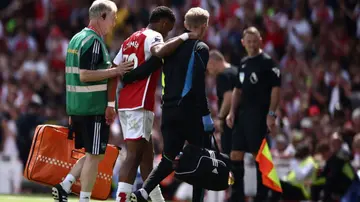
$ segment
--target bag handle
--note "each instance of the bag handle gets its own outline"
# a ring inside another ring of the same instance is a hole
[[[78,150],[72,150],[71,153],[71,158],[78,160],[84,156],[85,154],[86,153]]]
[[[220,153],[220,152],[216,139],[214,134],[211,134],[211,139],[209,140],[213,139],[213,142],[215,150],[216,151]],[[211,143],[212,145],[212,142]]]
[[[74,131],[72,125],[68,125],[68,137],[66,137],[70,140],[73,140],[73,135]]]

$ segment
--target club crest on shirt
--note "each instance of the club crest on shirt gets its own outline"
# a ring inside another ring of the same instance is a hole
[[[252,73],[251,73],[250,77],[250,81],[252,84],[256,84],[258,82],[258,78],[255,72],[254,72]]]
[[[157,36],[153,39],[155,40],[151,43],[154,43],[161,42],[161,40],[160,36]]]
[[[243,83],[245,75],[243,72],[240,72],[239,75],[239,79],[241,83]]]

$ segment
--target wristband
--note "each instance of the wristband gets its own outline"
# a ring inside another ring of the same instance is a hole
[[[108,105],[106,106],[111,107],[115,107],[115,101],[111,101],[113,102],[108,102]]]
[[[184,41],[187,41],[185,40],[189,39],[189,34],[188,33],[184,33],[182,34],[178,37]]]

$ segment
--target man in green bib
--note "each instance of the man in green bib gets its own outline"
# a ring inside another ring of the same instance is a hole
[[[115,24],[117,8],[114,2],[107,0],[95,0],[89,10],[89,17],[90,21],[89,26],[83,29],[72,38],[68,46],[66,60],[66,107],[69,118],[69,123],[75,133],[75,148],[85,148],[86,155],[77,162],[70,172],[61,183],[52,188],[52,192],[54,200],[60,202],[67,202],[67,197],[73,183],[79,178],[81,182],[80,202],[89,202],[92,190],[96,180],[98,165],[103,158],[109,138],[109,126],[115,113],[114,106],[108,103],[107,97],[108,87],[108,78],[121,76],[125,73],[133,68],[132,62],[123,63],[118,66],[113,67],[105,44],[102,37],[113,29]]]

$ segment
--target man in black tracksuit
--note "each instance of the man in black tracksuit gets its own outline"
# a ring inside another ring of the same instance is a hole
[[[345,195],[349,195],[346,197],[353,197],[358,198],[349,201],[359,201],[356,189],[355,190],[355,195],[351,196],[353,194],[348,192],[353,192],[351,188],[354,183],[359,183],[359,179],[356,172],[351,165],[350,157],[350,153],[344,149],[343,144],[343,138],[340,133],[335,132],[331,137],[330,142],[325,142],[318,145],[317,149],[318,153],[322,155],[322,157],[326,162],[324,167],[318,175],[316,181],[312,183],[311,192],[311,199],[317,202],[322,194],[322,201],[330,202],[339,201],[339,198],[343,198]]]
[[[231,102],[232,91],[236,84],[237,75],[237,71],[238,67],[234,66],[226,61],[222,53],[216,50],[211,50],[209,54],[208,73],[212,76],[216,77],[216,89],[218,100],[218,109],[217,124],[215,124],[216,128],[221,132],[221,142],[222,152],[229,155],[232,149],[232,129],[228,127],[225,123],[226,117],[230,110]]]
[[[278,106],[280,98],[280,86],[281,82],[280,71],[275,63],[270,56],[262,52],[261,48],[261,37],[259,31],[254,27],[249,27],[244,32],[242,42],[246,49],[249,55],[242,60],[238,70],[237,83],[232,95],[231,109],[226,121],[229,127],[234,129],[232,139],[232,150],[230,156],[233,166],[232,170],[235,178],[234,188],[231,197],[231,202],[241,202],[245,201],[244,196],[244,185],[243,181],[244,175],[244,152],[252,153],[255,158],[263,141],[269,130],[273,135],[275,132],[275,121],[276,117],[275,112]],[[257,193],[254,202],[262,202],[266,201],[268,189],[262,183],[262,178],[257,165]]]
[[[155,168],[144,183],[142,188],[131,195],[131,202],[143,202],[147,201],[148,195],[159,183],[173,171],[173,161],[181,151],[186,141],[191,144],[203,147],[210,147],[210,141],[208,133],[212,133],[214,129],[209,110],[205,90],[205,76],[206,68],[209,56],[209,48],[204,42],[197,40],[187,40],[170,56],[165,58],[163,70],[165,81],[162,109],[162,121],[161,128],[164,146],[162,159],[157,168]],[[191,8],[185,16],[185,27],[193,32],[199,33],[199,39],[204,36],[207,26],[209,15],[207,11],[200,8]],[[193,201],[199,202],[203,200],[203,191],[201,187],[194,187],[193,192]]]

